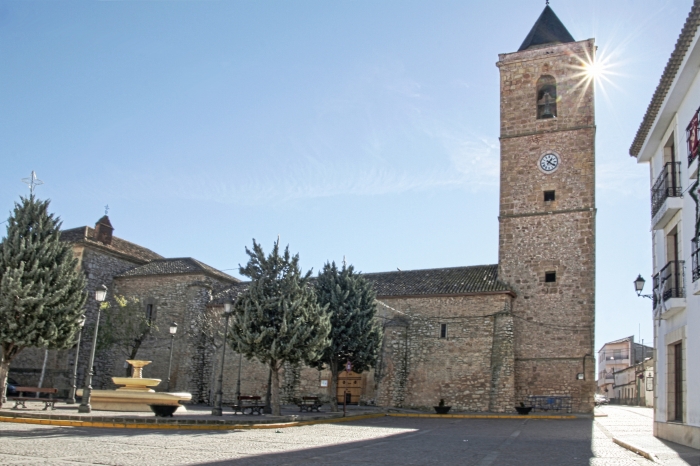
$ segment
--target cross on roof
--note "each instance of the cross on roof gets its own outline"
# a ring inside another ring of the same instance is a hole
[[[108,203],[105,207],[105,215],[108,215],[109,207]]]
[[[31,177],[22,179],[21,181],[29,186],[31,196],[32,195],[33,195],[35,187],[43,184],[43,181],[39,180],[36,175],[35,171],[31,171]]]

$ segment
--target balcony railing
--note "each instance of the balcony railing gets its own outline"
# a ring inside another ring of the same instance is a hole
[[[694,115],[686,130],[686,137],[688,153],[688,165],[690,166],[697,157],[699,152],[700,146],[698,138],[699,115],[700,109]]]
[[[654,287],[654,309],[658,305],[659,293],[664,302],[672,298],[685,298],[685,290],[683,285],[684,281],[684,261],[671,261],[664,266],[659,273],[653,277]]]
[[[670,162],[665,164],[661,173],[654,184],[652,190],[652,218],[660,210],[667,198],[672,197],[680,197],[682,194],[680,179],[680,162]]]
[[[694,282],[700,279],[700,249],[698,246],[698,240],[691,240],[692,248],[692,281]]]

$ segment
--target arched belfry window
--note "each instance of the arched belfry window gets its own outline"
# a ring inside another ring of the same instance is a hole
[[[557,88],[555,78],[549,75],[542,75],[537,82],[537,119],[544,119],[553,118],[557,117]]]

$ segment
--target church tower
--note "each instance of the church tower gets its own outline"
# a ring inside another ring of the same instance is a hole
[[[517,296],[513,303],[515,386],[515,401],[523,401],[530,395],[569,395],[575,412],[592,412],[595,387],[594,331],[595,305],[595,140],[594,89],[592,80],[585,72],[585,64],[595,59],[594,39],[575,41],[550,7],[546,7],[517,52],[499,55],[500,82],[501,160],[499,232],[499,277],[514,289]]]

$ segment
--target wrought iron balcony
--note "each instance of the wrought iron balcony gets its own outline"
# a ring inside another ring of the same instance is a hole
[[[700,249],[698,246],[698,240],[691,240],[692,248],[692,281],[695,282],[700,278],[700,262],[699,258],[700,254]]]
[[[688,126],[686,130],[686,138],[688,153],[688,166],[690,166],[694,160],[698,157],[700,146],[698,138],[699,114],[697,110]]]
[[[685,298],[684,279],[684,261],[670,261],[662,268],[660,272],[653,277],[654,287],[653,305],[655,309],[659,303],[659,296],[664,302],[674,298]]]
[[[671,197],[681,197],[682,191],[680,180],[680,162],[670,162],[665,164],[661,173],[655,182],[652,189],[652,217],[656,216],[666,200]]]

